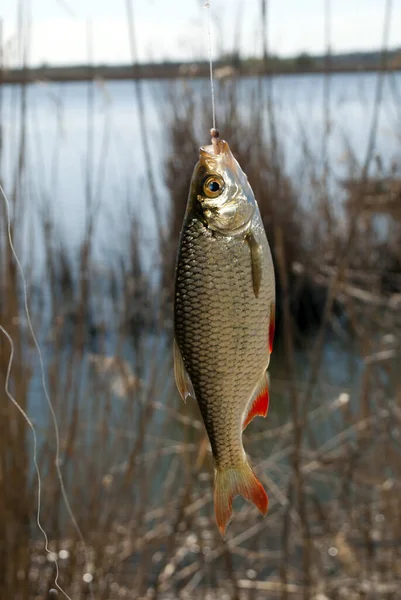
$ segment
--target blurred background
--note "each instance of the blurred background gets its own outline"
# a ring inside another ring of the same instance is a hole
[[[211,0],[212,52],[215,63],[217,126],[233,150],[255,191],[274,257],[277,283],[277,333],[270,368],[270,411],[266,420],[256,419],[244,434],[244,446],[271,499],[268,516],[263,520],[254,507],[236,498],[234,518],[223,541],[215,525],[212,501],[213,467],[197,405],[180,401],[172,375],[172,300],[175,254],[191,176],[200,145],[208,142],[212,122],[208,56],[207,12],[200,0],[34,0],[14,0],[0,6],[0,181],[10,202],[12,237],[26,274],[32,321],[43,351],[44,374],[60,428],[60,470],[79,531],[68,513],[56,468],[56,431],[43,388],[40,364],[25,311],[23,283],[7,239],[6,205],[0,198],[0,324],[14,340],[15,352],[8,388],[35,425],[42,485],[41,520],[58,561],[59,583],[71,599],[185,598],[252,600],[266,598],[318,600],[401,597],[401,154],[401,3],[389,0]],[[56,563],[47,553],[36,521],[37,495],[32,432],[5,392],[11,344],[0,334],[0,599],[34,600],[55,598]]]

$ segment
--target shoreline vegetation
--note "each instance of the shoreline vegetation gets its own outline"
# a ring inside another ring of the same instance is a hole
[[[386,1],[382,53],[348,62],[348,71],[383,69],[369,84],[370,93],[350,94],[352,111],[338,111],[336,84],[327,74],[347,63],[329,55],[308,63],[308,56],[298,57],[298,69],[324,69],[319,120],[304,110],[296,93],[291,100],[293,130],[289,139],[298,152],[297,166],[291,169],[285,147],[290,124],[281,119],[272,85],[257,85],[245,99],[239,75],[277,74],[283,66],[267,56],[267,1],[260,0],[265,37],[263,62],[236,62],[237,56],[222,57],[215,70],[226,69],[227,83],[220,86],[219,122],[255,193],[273,254],[277,289],[277,329],[271,367],[271,406],[267,420],[255,419],[244,434],[244,445],[269,496],[269,514],[263,520],[252,506],[238,499],[226,541],[220,536],[213,514],[213,462],[196,402],[183,403],[174,384],[172,357],[172,287],[176,250],[201,132],[209,130],[211,119],[210,86],[160,85],[156,105],[151,105],[141,83],[147,66],[113,67],[135,81],[123,111],[118,103],[97,103],[95,77],[106,77],[104,67],[79,66],[74,76],[92,82],[68,94],[66,89],[32,93],[27,83],[62,75],[70,82],[73,68],[15,71],[15,87],[0,85],[0,181],[9,199],[11,222],[9,228],[5,200],[0,198],[0,500],[0,600],[51,600],[57,583],[73,600],[229,600],[357,600],[401,598],[401,163],[397,144],[401,139],[401,119],[396,52],[387,52],[392,3]],[[62,217],[62,186],[85,207],[83,228],[76,232]],[[40,506],[34,468],[32,430],[20,412],[26,411],[37,434],[37,462],[41,476]],[[202,76],[208,66],[203,63],[199,73],[184,72],[192,65],[162,67],[164,79],[170,70],[184,78]],[[26,305],[43,351],[42,372],[28,326]],[[23,282],[9,244],[10,231],[27,277]],[[20,38],[29,47],[22,25],[28,4],[20,1],[19,6]],[[341,172],[333,146],[334,135],[341,131]],[[147,202],[154,228],[144,227],[143,208]],[[35,251],[39,244],[43,252],[43,269],[38,273]],[[122,208],[112,219],[106,194]],[[135,42],[133,17],[127,1],[130,40]],[[367,136],[354,136],[357,113]],[[49,542],[45,545],[38,526],[38,515]],[[161,117],[159,130],[151,122],[157,110]],[[397,141],[389,160],[389,134]],[[350,81],[339,82],[346,92]],[[72,169],[71,153],[78,159]]]
[[[276,56],[271,56],[266,60],[253,58],[243,59],[236,53],[224,56],[215,62],[214,68],[217,80],[238,76],[255,76],[263,74],[285,75],[290,74],[306,74],[376,72],[382,70],[401,71],[401,47],[387,52],[387,63],[383,67],[382,53],[377,51],[321,56],[314,56],[304,53],[294,57],[284,59]],[[88,81],[96,79],[113,80],[178,78],[183,77],[197,77],[201,78],[209,76],[209,63],[205,61],[185,62],[174,62],[167,61],[159,63],[151,63],[116,65],[81,65],[53,66],[46,64],[33,68],[3,69],[0,73],[0,83],[9,84],[18,84],[39,81],[61,82]]]

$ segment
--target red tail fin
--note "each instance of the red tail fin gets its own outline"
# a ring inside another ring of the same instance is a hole
[[[244,461],[243,464],[232,468],[220,470],[216,469],[215,476],[214,497],[215,513],[217,524],[223,537],[224,537],[226,528],[231,518],[233,497],[241,495],[246,499],[254,504],[264,516],[266,515],[268,507],[268,497],[262,485],[256,476],[248,463]]]

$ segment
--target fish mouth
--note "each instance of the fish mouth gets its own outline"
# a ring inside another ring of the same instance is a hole
[[[218,139],[213,140],[213,143],[209,145],[203,146],[200,149],[200,157],[204,156],[210,159],[211,158],[223,157],[224,155],[231,154],[231,151],[227,142],[224,140],[218,138]]]
[[[227,166],[233,168],[236,172],[236,161],[231,151],[228,143],[222,139],[215,139],[212,144],[200,147],[199,154],[199,162],[209,170],[219,166],[223,168]]]

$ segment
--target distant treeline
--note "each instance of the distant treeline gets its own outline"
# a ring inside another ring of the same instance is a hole
[[[271,56],[266,60],[254,58],[243,59],[237,53],[222,56],[214,65],[217,78],[239,75],[244,76],[259,75],[265,73],[283,74],[290,73],[354,72],[363,71],[376,71],[384,68],[394,70],[401,70],[401,47],[387,52],[385,56],[379,51],[349,53],[326,56],[315,56],[303,53],[295,57],[283,58],[276,56]],[[44,64],[38,67],[26,69],[5,69],[0,72],[0,83],[18,83],[38,81],[82,81],[95,79],[116,80],[139,78],[152,78],[203,77],[208,76],[209,66],[206,61],[192,62],[171,62],[167,61],[159,63],[144,63],[136,65],[102,65],[90,66],[86,65],[54,66]]]

